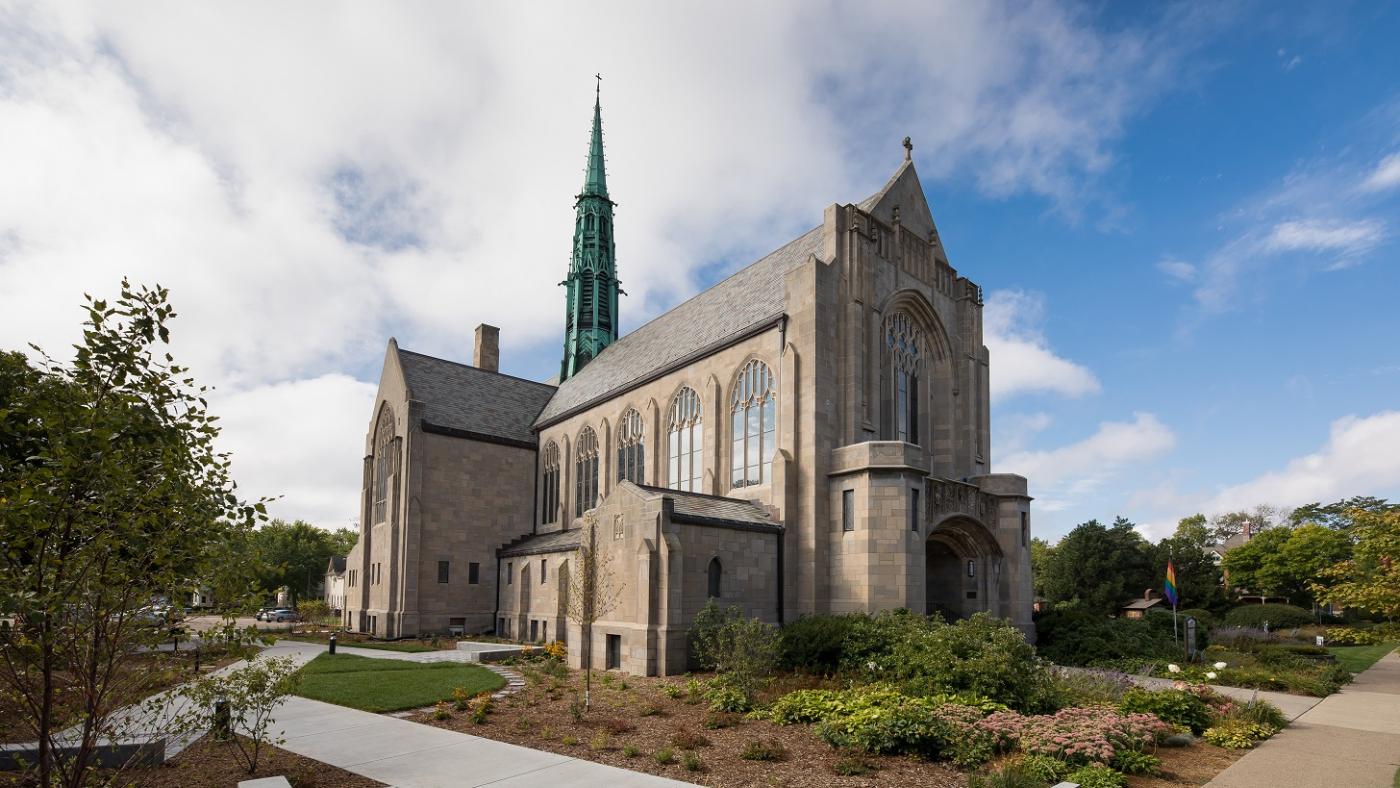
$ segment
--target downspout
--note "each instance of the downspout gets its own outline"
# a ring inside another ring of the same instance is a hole
[[[502,636],[497,629],[499,618],[501,556],[499,550],[497,550],[497,571],[495,577],[495,608],[493,614],[492,631],[498,637]]]
[[[777,620],[780,627],[785,623],[784,616],[784,532],[780,530],[776,533],[777,549],[776,561],[777,579]]]

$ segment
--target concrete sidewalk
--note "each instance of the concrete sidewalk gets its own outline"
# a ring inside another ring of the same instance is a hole
[[[1400,652],[1393,652],[1356,677],[1355,681],[1338,693],[1323,699],[1292,722],[1290,726],[1246,755],[1207,784],[1208,788],[1286,788],[1292,786],[1345,786],[1349,788],[1390,788],[1400,762]]]
[[[274,727],[282,730],[281,748],[399,788],[435,788],[439,786],[490,786],[513,787],[548,785],[552,788],[607,785],[611,788],[686,786],[690,784],[402,720],[294,696],[277,709]]]

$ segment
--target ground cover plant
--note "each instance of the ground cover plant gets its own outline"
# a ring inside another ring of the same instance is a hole
[[[495,690],[504,685],[504,679],[497,674],[477,665],[451,662],[419,663],[401,660],[369,658],[342,654],[321,654],[301,669],[301,678],[296,694],[309,698],[377,713],[430,706],[439,701],[451,698],[454,690],[462,687],[469,694]]]

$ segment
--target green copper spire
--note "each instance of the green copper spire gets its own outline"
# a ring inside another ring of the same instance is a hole
[[[600,87],[596,95],[588,162],[583,190],[576,198],[576,224],[568,278],[562,283],[567,289],[566,332],[559,379],[561,383],[579,371],[618,337],[618,298],[621,293],[616,275],[613,229],[613,203],[608,196],[603,152]]]

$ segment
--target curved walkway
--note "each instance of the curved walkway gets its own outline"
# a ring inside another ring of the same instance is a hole
[[[1207,788],[1282,788],[1286,786],[1345,786],[1349,788],[1390,788],[1400,762],[1400,650],[1385,656],[1337,694],[1326,697],[1292,721],[1291,725],[1240,759],[1207,784]]]
[[[425,725],[386,715],[375,714],[294,696],[275,710],[274,735],[283,738],[281,748],[399,788],[436,788],[440,786],[489,786],[504,788],[546,785],[556,788],[606,785],[612,788],[690,786],[685,783]],[[420,662],[463,661],[450,651],[411,653],[340,647],[336,651],[359,656]],[[289,656],[304,663],[327,649],[321,645],[283,641],[262,653],[267,656]]]

